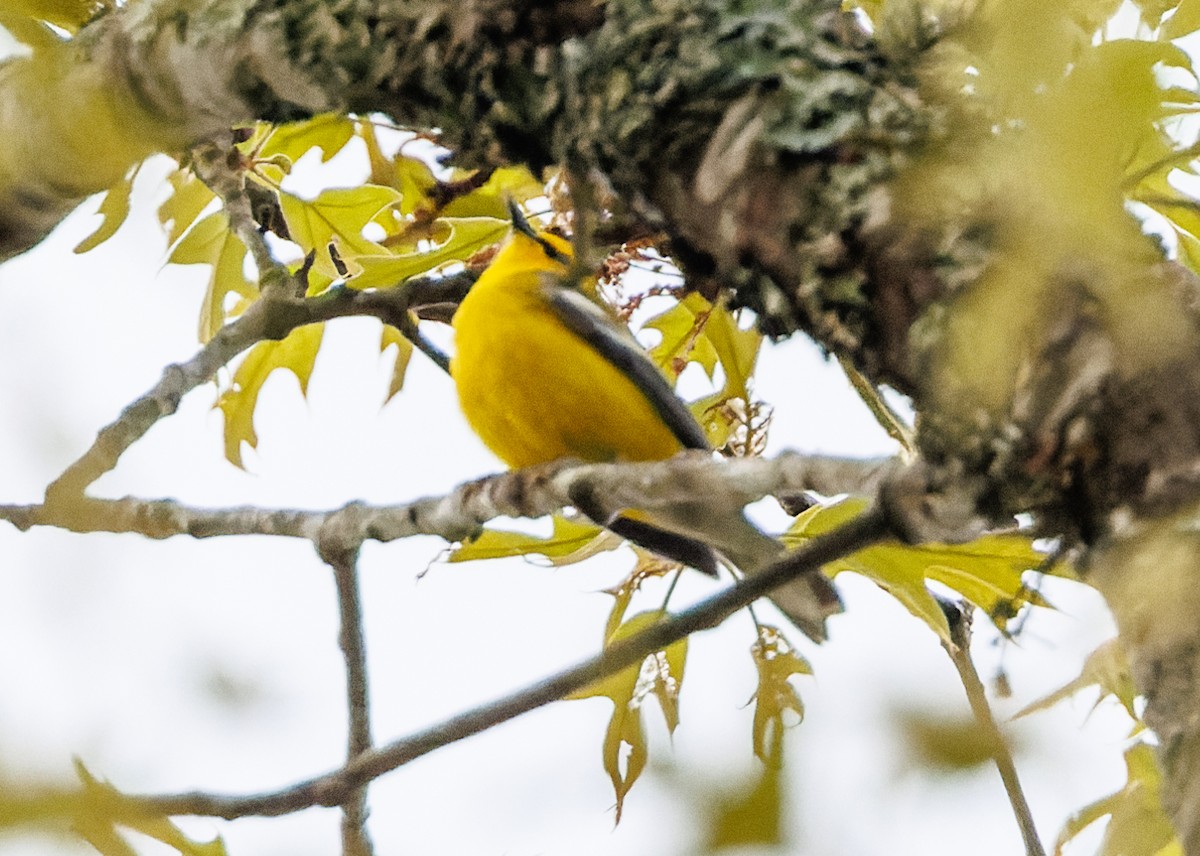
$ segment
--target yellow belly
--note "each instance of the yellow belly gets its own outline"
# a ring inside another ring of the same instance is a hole
[[[472,294],[462,303],[454,322],[459,334],[452,369],[464,415],[485,444],[510,467],[524,467],[568,456],[590,461],[667,459],[683,447],[633,382],[560,322],[537,294],[508,294]]]

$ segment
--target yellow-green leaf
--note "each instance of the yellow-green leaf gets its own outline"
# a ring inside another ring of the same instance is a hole
[[[167,231],[168,246],[173,246],[192,225],[200,214],[215,198],[215,194],[189,169],[180,169],[171,173],[168,179],[171,190],[171,194],[158,209],[158,219]]]
[[[402,389],[413,351],[413,345],[400,331],[390,325],[384,324],[382,328],[380,347],[381,354],[394,345],[396,349],[392,364],[392,371],[387,394],[385,402],[390,400]]]
[[[355,123],[344,115],[336,114],[323,114],[307,120],[276,126],[259,150],[259,157],[266,159],[280,154],[294,163],[315,147],[321,151],[321,162],[326,162],[339,152],[354,135]]]
[[[17,14],[44,21],[71,32],[75,31],[94,16],[100,10],[111,6],[111,0],[7,0],[5,12]]]
[[[253,422],[256,404],[263,385],[272,372],[278,369],[288,370],[297,377],[302,395],[307,393],[307,386],[321,342],[324,328],[323,324],[314,324],[294,329],[284,340],[259,342],[246,356],[234,374],[231,388],[221,395],[216,405],[224,415],[225,456],[234,466],[243,467],[242,454],[243,442],[255,449],[258,441]]]
[[[832,574],[850,571],[866,576],[892,595],[947,642],[951,641],[945,615],[924,584],[926,579],[934,579],[954,589],[985,611],[1002,631],[1006,622],[1023,604],[1048,605],[1044,599],[1022,586],[1022,571],[1040,567],[1046,556],[1033,549],[1030,539],[1017,534],[985,535],[971,543],[960,545],[927,544],[911,546],[890,542],[867,548],[826,566],[826,572]],[[802,513],[781,538],[787,545],[794,546],[818,534],[832,530],[860,514],[868,504],[866,499],[851,498],[828,506],[815,506]]]
[[[489,217],[441,218],[436,224],[445,231],[445,237],[428,249],[409,254],[360,256],[356,260],[361,272],[349,279],[347,285],[357,289],[392,287],[413,276],[427,273],[449,263],[465,261],[481,249],[502,239],[509,228],[509,222]]]
[[[382,211],[400,201],[400,195],[395,189],[373,185],[364,185],[359,187],[324,190],[315,200],[305,200],[286,192],[280,193],[280,203],[292,238],[306,253],[315,251],[315,268],[328,275],[336,277],[341,275],[330,254],[330,244],[334,245],[336,252],[351,271],[357,270],[357,257],[382,254],[385,248],[363,236],[363,228]]]
[[[621,624],[627,609],[636,593],[646,579],[663,576],[668,573],[677,573],[681,570],[678,563],[663,558],[637,545],[629,544],[637,559],[635,566],[623,581],[613,588],[603,590],[614,598],[614,604],[605,625],[605,639],[609,638]]]
[[[703,329],[703,335],[711,343],[725,375],[724,394],[727,398],[739,398],[747,402],[751,401],[750,384],[755,368],[762,341],[762,335],[753,325],[748,329],[740,329],[736,316],[722,304],[713,309]]]
[[[1200,272],[1200,239],[1188,232],[1181,229],[1177,229],[1179,240],[1179,260],[1194,272]]]
[[[130,198],[133,180],[136,174],[136,168],[106,191],[97,210],[102,217],[102,221],[98,228],[74,248],[76,255],[88,252],[113,236],[126,219],[130,209]]]
[[[565,565],[577,562],[620,545],[620,539],[593,524],[574,521],[554,514],[552,535],[545,537],[498,529],[484,529],[478,537],[455,548],[450,552],[447,562],[459,562],[536,555],[544,556],[554,565]]]
[[[927,770],[954,771],[970,770],[992,762],[998,749],[994,735],[980,725],[978,720],[970,714],[952,714],[901,710],[892,716],[899,727],[902,743],[920,767]]]
[[[1200,0],[1182,0],[1171,17],[1166,20],[1160,31],[1160,38],[1168,40],[1174,40],[1190,34],[1200,28]]]
[[[1081,809],[1068,819],[1055,844],[1055,856],[1061,856],[1067,844],[1092,823],[1107,817],[1109,821],[1099,852],[1100,856],[1163,856],[1178,851],[1174,831],[1162,808],[1160,800],[1161,777],[1150,746],[1139,742],[1126,751],[1127,781],[1122,789]]]
[[[199,329],[200,340],[207,343],[224,324],[226,319],[226,297],[231,294],[238,294],[245,302],[257,296],[257,289],[245,276],[246,247],[230,229],[227,214],[223,211],[217,211],[200,220],[176,245],[167,261],[178,264],[211,264],[213,270],[202,305]]]
[[[1110,695],[1118,700],[1132,719],[1140,724],[1140,719],[1134,707],[1136,692],[1124,650],[1119,640],[1114,638],[1102,644],[1088,656],[1079,675],[1074,679],[1053,692],[1031,703],[1014,715],[1013,719],[1046,709],[1087,688],[1095,686],[1101,690],[1095,705]]]
[[[758,684],[754,695],[753,744],[755,754],[769,766],[778,766],[782,761],[782,746],[783,734],[789,717],[794,717],[797,723],[804,717],[804,706],[790,678],[795,675],[812,675],[811,666],[776,627],[761,624],[758,637],[751,649],[758,675]]]
[[[185,835],[167,816],[151,813],[129,800],[112,786],[93,777],[80,762],[76,760],[75,767],[83,785],[83,796],[73,818],[74,829],[105,856],[136,856],[136,852],[125,840],[120,830],[127,829],[151,838],[171,848],[182,856],[227,856],[227,851],[220,837],[207,842],[198,842]]]
[[[397,155],[393,162],[392,171],[393,186],[400,191],[402,198],[399,208],[402,215],[409,215],[429,201],[429,194],[437,185],[437,180],[426,163],[418,159]]]
[[[644,768],[649,755],[640,714],[642,702],[652,693],[659,701],[669,728],[673,730],[678,721],[677,698],[682,683],[688,643],[685,638],[650,656],[643,663],[631,666],[571,694],[569,700],[603,696],[613,701],[614,709],[603,743],[603,765],[612,782],[616,799],[616,821],[620,820],[624,798]],[[629,618],[607,637],[605,644],[606,648],[662,621],[666,616],[662,611],[647,611]]]
[[[642,325],[643,329],[657,330],[661,335],[660,341],[648,351],[651,359],[672,377],[678,377],[689,361],[700,365],[711,380],[718,361],[718,354],[712,342],[701,334],[713,310],[712,305],[697,293],[691,293],[667,310],[649,319]]]
[[[767,847],[772,851],[783,842],[783,819],[786,802],[783,798],[781,767],[777,764],[766,764],[757,779],[745,790],[724,795],[716,804],[708,820],[704,853],[712,853],[735,848],[744,853],[744,848]]]
[[[440,211],[443,216],[456,217],[489,217],[497,219],[507,219],[508,214],[507,203],[509,199],[519,203],[544,195],[546,189],[525,166],[509,166],[496,169],[485,183],[475,190],[453,200]]]

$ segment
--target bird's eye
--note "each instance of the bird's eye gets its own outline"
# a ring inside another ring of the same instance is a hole
[[[572,261],[568,256],[543,237],[538,236],[535,238],[546,254],[551,260],[564,264],[568,264]]]

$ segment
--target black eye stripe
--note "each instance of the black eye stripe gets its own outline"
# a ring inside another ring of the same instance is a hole
[[[565,265],[570,264],[571,258],[556,247],[550,242],[536,232],[526,218],[514,200],[508,199],[507,204],[514,231],[525,235],[538,243],[549,259]]]
[[[535,235],[535,239],[549,258],[554,261],[564,264],[568,264],[572,261],[566,254],[562,252],[550,242],[544,238]]]

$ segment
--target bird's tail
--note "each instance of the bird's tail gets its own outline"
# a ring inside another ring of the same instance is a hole
[[[723,561],[747,576],[759,573],[786,556],[786,548],[778,541],[763,533],[742,515],[706,515],[694,510],[675,518],[651,521],[635,511],[628,510],[605,522],[607,528],[628,540],[667,558],[716,576],[719,561]],[[769,597],[791,623],[816,642],[826,640],[826,618],[843,610],[841,600],[829,579],[815,568],[772,592]],[[693,521],[707,520],[703,532],[697,531]]]
[[[826,639],[826,618],[843,610],[839,595],[828,578],[817,569],[813,569],[772,592],[769,598],[788,620],[814,641],[821,642]],[[731,525],[723,527],[708,540],[727,561],[744,574],[751,576],[762,572],[785,556],[787,551],[781,543],[765,534],[743,517]]]

